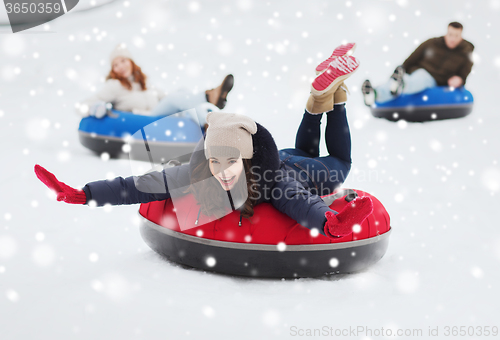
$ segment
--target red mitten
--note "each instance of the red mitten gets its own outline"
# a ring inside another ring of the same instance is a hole
[[[58,181],[56,177],[51,173],[42,167],[37,164],[34,169],[37,177],[50,189],[56,192],[57,196],[57,201],[63,201],[67,203],[74,204],[85,204],[87,200],[86,193],[82,190],[75,189],[69,186],[62,182]]]
[[[336,215],[332,212],[329,211],[325,213],[327,220],[325,224],[324,231],[326,235],[332,238],[341,237],[351,234],[353,231],[353,225],[359,225],[373,212],[373,204],[370,197],[364,196],[365,197],[360,197],[352,201],[346,206]]]

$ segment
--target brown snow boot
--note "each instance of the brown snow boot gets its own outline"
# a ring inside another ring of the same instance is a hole
[[[333,97],[334,105],[339,104],[346,103],[347,101],[347,96],[348,92],[350,94],[348,89],[344,82],[342,82],[335,93],[334,94],[334,99]]]
[[[324,93],[319,95],[311,93],[308,100],[306,104],[306,109],[309,113],[313,114],[317,114],[330,111],[333,109],[334,101],[334,97],[337,91],[340,90],[340,85],[344,83],[341,83],[334,86]]]

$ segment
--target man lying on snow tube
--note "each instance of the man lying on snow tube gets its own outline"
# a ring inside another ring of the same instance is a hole
[[[388,82],[379,86],[373,87],[369,79],[362,84],[362,91],[365,104],[371,107],[372,114],[376,117],[382,117],[393,121],[401,119],[414,122],[464,117],[472,111],[472,94],[463,88],[473,65],[472,54],[474,48],[473,44],[462,38],[463,25],[457,22],[453,22],[448,25],[446,36],[429,39],[423,43],[406,59],[402,65],[396,68]]]
[[[369,195],[362,195],[335,210],[319,196],[330,196],[347,177],[351,166],[351,141],[345,106],[347,96],[343,82],[358,69],[359,63],[356,58],[344,55],[350,50],[340,45],[328,60],[320,65],[319,73],[312,84],[308,101],[296,137],[295,148],[278,150],[273,138],[268,130],[247,116],[211,111],[207,116],[208,127],[205,138],[201,138],[187,165],[164,167],[162,171],[153,171],[142,176],[90,182],[81,190],[74,189],[57,180],[55,176],[38,165],[34,167],[37,177],[50,188],[57,192],[57,199],[71,204],[90,204],[98,206],[145,203],[170,199],[173,203],[179,227],[182,231],[214,222],[215,230],[223,218],[236,228],[250,226],[249,222],[252,217],[267,219],[266,212],[256,215],[255,210],[262,204],[269,203],[275,209],[308,230],[313,237],[321,234],[326,239],[336,240],[357,233],[359,227],[374,212],[374,204]],[[320,125],[323,112],[327,116],[325,139],[329,156],[319,157]],[[372,251],[355,247],[348,255],[355,258],[359,248],[361,260],[371,263],[382,255],[365,258]],[[365,242],[383,245],[387,240],[386,236],[383,241],[374,237],[368,241],[360,240],[352,241],[362,243],[336,245],[335,249],[366,245]],[[336,258],[331,258],[328,263],[331,268],[337,267],[336,261],[347,263],[345,253]],[[320,275],[326,272],[322,267],[312,272],[293,272],[298,275]],[[264,221],[263,233],[269,233],[271,241],[274,227]],[[316,244],[314,250],[326,249],[331,250],[332,244]],[[284,260],[270,255],[278,267]],[[349,272],[363,267],[354,266],[341,269]],[[184,248],[188,257],[196,256],[197,252],[191,252]],[[278,276],[291,276],[291,271],[283,271]],[[313,257],[299,258],[305,261],[318,259]],[[382,218],[377,213],[375,223]],[[366,228],[361,227],[361,232],[367,232]],[[258,246],[267,249],[265,243]],[[292,245],[288,247],[302,247],[302,245]],[[212,257],[209,263],[218,260]],[[272,272],[262,274],[273,276]],[[275,245],[266,245],[274,249]],[[387,228],[380,230],[387,233]]]
[[[370,107],[372,115],[379,118],[385,118],[392,121],[405,120],[411,122],[421,122],[465,117],[472,111],[473,105],[473,97],[471,93],[463,87],[455,89],[445,86],[430,88],[415,94],[403,94],[390,101],[380,103],[376,102]]]

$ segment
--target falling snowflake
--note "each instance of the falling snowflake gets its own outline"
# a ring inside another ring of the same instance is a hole
[[[496,168],[487,168],[487,169],[483,171],[481,178],[482,183],[484,187],[490,191],[495,192],[500,190],[500,171]]]
[[[202,313],[207,317],[209,318],[213,318],[215,315],[215,311],[212,307],[208,306],[204,306],[202,309]]]
[[[17,243],[15,239],[10,236],[0,236],[0,258],[2,259],[6,259],[11,257],[16,253],[17,249]]]
[[[216,259],[213,257],[208,257],[205,262],[206,262],[207,266],[212,267],[214,267],[216,264]]]
[[[399,203],[403,201],[404,199],[404,195],[400,193],[396,194],[394,197],[395,201]]]
[[[281,318],[279,313],[275,310],[268,310],[263,313],[262,318],[263,323],[268,326],[274,326],[278,324]]]
[[[338,267],[339,263],[339,260],[336,258],[331,258],[329,261],[329,263],[330,267],[334,268]]]
[[[479,279],[483,277],[484,274],[482,269],[478,267],[474,267],[471,269],[471,273],[474,277]]]
[[[316,228],[312,228],[310,231],[310,236],[313,237],[317,237],[319,234],[319,230]]]
[[[55,258],[55,252],[53,248],[51,246],[47,245],[40,245],[36,247],[35,248],[32,255],[33,255],[33,259],[36,264],[40,266],[45,267],[50,265],[54,262]]]
[[[15,290],[11,289],[10,289],[6,291],[6,295],[7,299],[11,301],[12,302],[17,302],[19,299],[19,295]]]
[[[279,242],[277,245],[277,250],[281,252],[285,251],[286,249],[286,244],[283,242]]]
[[[404,293],[413,293],[418,289],[419,283],[418,274],[414,272],[410,271],[404,271],[398,275],[397,282],[397,286],[400,291]]]
[[[92,262],[97,262],[99,258],[99,257],[97,253],[93,253],[89,254],[89,261]]]
[[[429,145],[432,150],[436,152],[440,152],[442,149],[442,145],[439,141],[434,139],[429,142]]]

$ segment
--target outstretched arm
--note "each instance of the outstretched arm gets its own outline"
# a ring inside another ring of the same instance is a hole
[[[156,171],[137,177],[133,176],[125,178],[119,177],[112,180],[102,180],[88,183],[82,190],[75,189],[57,180],[55,176],[39,165],[35,165],[35,172],[38,178],[48,187],[56,192],[58,201],[75,204],[88,204],[92,199],[98,207],[106,204],[117,205],[123,205],[149,202],[167,199],[171,197],[167,184],[174,189],[187,187],[190,183],[189,176],[189,164],[180,166],[166,169],[160,172]]]
[[[145,175],[144,181],[150,182],[147,186],[154,186],[153,182],[165,189],[161,192],[153,192],[145,190],[144,191],[138,190],[138,187],[135,182],[136,178],[132,176],[126,178],[118,177],[112,180],[101,180],[88,183],[83,189],[87,198],[87,203],[94,200],[97,206],[102,206],[106,204],[117,205],[126,205],[163,200],[170,198],[167,187],[157,174],[161,173],[157,173],[153,175],[151,174]]]

